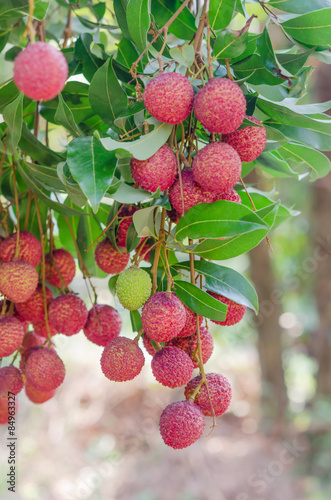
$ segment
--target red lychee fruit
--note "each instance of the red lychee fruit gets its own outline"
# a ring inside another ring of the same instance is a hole
[[[15,352],[20,346],[23,340],[25,332],[21,323],[18,319],[12,316],[0,316],[0,358],[8,356]]]
[[[242,166],[240,158],[236,151],[230,146],[224,143],[214,142],[207,145],[198,152],[194,158],[192,167],[194,180],[205,190],[220,194],[228,192],[240,179]]]
[[[195,368],[198,368],[198,364],[194,353],[197,353],[198,340],[197,339],[197,335],[196,333],[188,337],[177,337],[171,340],[167,345],[175,346],[179,348],[184,350],[192,359]],[[204,327],[200,327],[200,334],[202,357],[203,365],[208,361],[212,354],[214,346],[212,336],[208,330],[208,329]]]
[[[26,395],[30,401],[31,401],[36,404],[41,404],[47,401],[53,397],[55,396],[56,390],[46,391],[48,392],[38,390],[30,383],[26,383],[25,388]]]
[[[34,331],[29,331],[25,333],[24,338],[22,344],[22,351],[26,350],[31,347],[36,346],[40,346],[45,342],[45,338],[39,335]]]
[[[172,124],[176,124],[186,119],[191,111],[193,105],[194,93],[192,85],[186,77],[178,73],[162,73],[150,80],[147,84],[143,95],[145,105],[150,114],[158,120],[164,122]]]
[[[130,258],[130,254],[125,252],[121,253],[116,250],[113,246],[108,238],[106,238],[96,245],[95,254],[95,260],[100,269],[106,273],[111,274],[117,274],[123,271],[126,267],[128,263]]]
[[[12,315],[14,317],[20,321],[24,330],[25,333],[28,328],[30,323],[30,322],[23,319],[18,313],[15,306]],[[10,305],[11,305],[10,301],[6,301],[6,306],[4,310],[3,309],[4,300],[0,300],[0,311],[2,311],[4,315],[8,315],[10,309]]]
[[[135,378],[141,371],[145,361],[143,352],[133,340],[123,337],[117,337],[109,342],[105,347],[102,354],[100,363],[102,371],[108,379],[119,382],[131,380]]]
[[[58,297],[50,304],[48,314],[49,321],[58,332],[68,336],[74,335],[84,328],[88,317],[88,312],[85,304],[80,298],[75,295],[63,295]]]
[[[193,362],[186,352],[179,348],[171,346],[167,346],[159,350],[154,356],[151,365],[152,371],[154,376],[158,382],[167,387],[175,388],[180,387],[188,383],[192,375],[194,368]]]
[[[34,292],[36,290],[39,279],[36,269],[29,263],[22,261],[16,261],[14,262],[5,263],[0,266],[0,292],[10,300],[16,303],[20,302],[24,302],[28,300]]]
[[[146,336],[148,335],[144,335],[143,338],[143,344],[147,352],[152,356],[156,355],[155,354],[155,350],[152,344],[150,339]]]
[[[65,288],[71,283],[75,275],[76,269],[75,261],[72,255],[65,249],[61,248],[53,251],[52,258],[49,252],[45,257],[45,278],[46,282],[52,286],[59,288],[62,286]]]
[[[157,342],[165,342],[177,336],[184,327],[186,320],[186,313],[184,305],[182,303],[174,293],[160,292],[153,294],[143,307],[141,318],[142,320],[142,325],[146,335],[153,340]]]
[[[35,345],[23,350],[23,352],[21,352],[21,357],[19,367],[21,371],[21,372],[25,374],[26,364],[28,359],[30,355],[36,351],[41,348],[42,344],[38,344],[40,345]],[[55,350],[53,346],[51,346],[51,350],[55,352]],[[43,339],[43,344],[45,341],[45,339]]]
[[[36,290],[32,295],[26,302],[18,303],[16,305],[16,309],[21,318],[27,321],[33,322],[42,321],[45,317],[44,304],[43,287],[39,284]],[[48,306],[53,298],[53,294],[51,290],[46,286],[45,291],[47,306]]]
[[[222,135],[222,141],[232,146],[237,152],[242,162],[250,162],[256,159],[264,150],[267,140],[267,136],[266,129],[263,127],[248,126],[228,134]],[[255,123],[262,125],[259,120],[251,116],[247,116],[247,118]]]
[[[163,145],[155,154],[146,160],[143,161],[131,158],[130,164],[132,177],[138,186],[148,191],[155,192],[159,187],[161,191],[167,190],[174,182],[177,170],[177,163],[175,155],[171,148],[167,145]]]
[[[87,321],[83,331],[87,338],[92,342],[100,346],[106,346],[109,341],[117,337],[121,331],[122,321],[120,314],[113,307],[106,305],[100,305],[98,304],[93,306],[89,312]]]
[[[21,231],[19,234],[19,251],[17,260],[24,261],[29,263],[36,268],[40,262],[42,253],[41,244],[34,235],[29,232],[25,231]],[[16,249],[17,233],[14,233],[7,237],[2,243],[0,247],[0,257],[2,262],[4,263],[13,261],[15,254]]]
[[[238,128],[244,120],[246,109],[246,101],[243,93],[238,84],[226,78],[216,78],[211,80],[201,89],[197,93],[194,100],[194,110],[196,117],[203,127],[212,133],[227,134],[232,132]]]
[[[48,336],[48,330],[51,337],[59,333],[55,327],[48,321],[48,328],[45,320],[40,320],[42,321],[34,322],[32,325],[37,335],[43,338],[43,342]]]
[[[22,375],[19,369],[11,365],[0,368],[0,397],[8,397],[8,392],[13,392],[11,393],[17,394],[21,391],[24,385],[24,381],[23,380]]]
[[[26,96],[38,101],[42,100],[46,101],[55,98],[62,90],[66,82],[68,75],[68,65],[63,54],[52,46],[44,42],[40,41],[29,45],[18,54],[14,62],[14,81],[19,90],[23,92]]]
[[[233,325],[241,321],[246,311],[246,306],[238,304],[231,300],[223,296],[213,292],[207,290],[207,293],[224,304],[228,306],[227,312],[225,321],[220,321],[210,320],[219,325],[229,326]]]
[[[126,240],[128,232],[130,226],[133,222],[133,215],[139,208],[133,205],[129,206],[123,206],[118,213],[118,218],[124,218],[119,224],[116,235],[116,242],[118,246],[122,248],[126,248]]]
[[[182,401],[178,402],[175,402],[167,406],[163,411],[160,418],[160,432],[165,444],[175,449],[183,449],[195,443],[202,435],[204,430],[205,424],[203,413],[195,403],[188,401]]]
[[[184,306],[186,313],[186,322],[183,329],[181,331],[177,336],[178,337],[187,337],[195,333],[197,329],[197,317],[196,313],[195,313],[184,304]],[[203,316],[199,316],[199,325],[201,326],[203,320]]]
[[[139,256],[143,256],[143,261],[148,262],[150,261],[150,257],[151,255],[150,251],[149,251],[152,245],[151,245],[148,243],[146,243],[146,240],[148,240],[148,238],[142,238],[141,242],[137,247],[135,250],[136,255],[138,252],[139,254]]]
[[[177,212],[179,215],[183,215],[188,210],[199,203],[210,203],[213,201],[215,194],[201,188],[194,180],[192,170],[182,171],[181,176],[182,177],[183,197],[181,194],[180,179],[177,177],[174,183],[169,190],[169,199],[172,206]]]
[[[0,424],[7,424],[9,419],[9,417],[14,417],[17,413],[17,406],[18,408],[17,398],[15,398],[15,405],[9,405],[8,402],[8,397],[1,397],[0,400]]]
[[[38,348],[33,352],[31,353],[26,362],[25,373],[28,383],[34,386],[38,391],[49,392],[54,390],[61,385],[65,377],[65,367],[62,361],[55,351],[47,348]]]
[[[231,401],[232,393],[230,384],[226,377],[220,374],[214,373],[206,374],[209,392],[216,418],[217,417],[223,415],[229,407]],[[207,389],[204,383],[201,388],[200,393],[196,395],[194,401],[199,407],[205,416],[213,416]],[[190,398],[194,391],[201,381],[201,376],[197,376],[189,382],[185,389],[185,394],[186,400]]]
[[[231,189],[225,193],[221,194],[217,194],[214,199],[214,201],[217,201],[222,200],[235,202],[241,204],[242,202],[241,198],[237,191],[233,188]]]

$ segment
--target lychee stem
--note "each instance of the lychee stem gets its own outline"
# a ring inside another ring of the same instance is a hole
[[[28,35],[30,38],[31,43],[35,43],[35,35],[36,33],[33,26],[33,14],[35,5],[34,4],[34,0],[28,0],[29,5],[29,9],[28,20],[27,22],[25,31],[22,38],[26,38]]]
[[[17,221],[16,226],[16,243],[15,252],[13,260],[17,260],[19,253],[19,247],[20,249],[19,242],[20,233],[19,214],[19,207],[18,194],[16,176],[16,172],[14,160],[13,158],[12,165],[13,174],[14,192],[15,199],[16,213],[16,217]]]
[[[166,210],[164,207],[162,210],[161,221],[160,225],[158,242],[157,243],[155,253],[153,265],[151,271],[151,273],[153,277],[153,284],[152,291],[153,295],[156,292],[157,288],[157,270],[162,246],[165,239],[165,224]]]
[[[141,336],[143,335],[144,331],[143,329],[140,329],[138,333],[134,339],[133,340],[137,345],[138,343],[138,342]]]
[[[179,179],[180,189],[180,193],[182,205],[182,211],[184,214],[184,208],[185,210],[184,204],[184,200],[183,185],[181,171],[180,161],[179,154],[177,139],[177,124],[175,127],[174,140],[175,138],[175,149],[177,164],[178,175]]]

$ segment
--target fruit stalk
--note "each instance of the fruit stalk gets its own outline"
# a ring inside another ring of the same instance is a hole
[[[14,160],[13,161],[12,165],[13,173],[14,193],[15,198],[16,214],[17,223],[16,224],[16,246],[15,251],[14,260],[17,260],[19,253],[19,239],[20,235],[19,214],[19,207],[18,194],[16,176],[16,172]]]
[[[161,250],[163,243],[165,240],[165,227],[166,209],[164,208],[162,209],[161,222],[159,232],[159,236],[158,241],[156,247],[154,260],[153,265],[151,271],[151,273],[153,277],[153,284],[152,293],[154,294],[156,291],[158,286],[157,283],[157,270],[160,257]]]

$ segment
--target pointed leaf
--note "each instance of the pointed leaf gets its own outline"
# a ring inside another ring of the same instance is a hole
[[[146,48],[147,42],[147,33],[149,29],[150,25],[149,4],[149,0],[130,0],[126,10],[126,16],[128,28],[130,35],[132,39],[135,43],[139,51],[142,52]]]
[[[227,306],[196,286],[188,282],[181,280],[175,280],[174,283],[175,290],[178,297],[186,306],[194,312],[204,317],[217,321],[224,321],[226,317]]]
[[[196,31],[195,24],[195,19],[192,13],[191,13],[186,6],[169,27],[169,33],[173,34],[180,39],[187,40],[191,40]],[[158,26],[159,27],[163,27],[176,11],[180,8],[181,4],[180,0],[153,0],[151,3],[152,13]]]
[[[16,148],[20,139],[21,135],[23,120],[23,93],[20,93],[13,101],[4,108],[3,113],[3,117],[8,126],[7,143],[10,150],[15,155]]]
[[[331,13],[331,8],[324,9],[306,13],[300,16],[287,20],[281,24],[282,28],[291,36],[296,40],[309,45],[328,45],[330,41]]]
[[[313,0],[315,1],[307,0],[269,0],[268,3],[269,5],[281,10],[298,14],[309,13],[313,11],[331,7],[331,0]]]
[[[59,100],[58,107],[55,114],[55,122],[63,126],[75,137],[80,137],[84,135],[76,123],[72,113],[70,109],[64,100],[61,93],[59,95]]]
[[[319,178],[326,176],[330,171],[331,167],[329,158],[322,153],[306,146],[292,143],[288,143],[278,149],[279,154],[288,162],[291,164],[292,168],[296,168],[296,165],[311,169],[310,177],[312,182]]]
[[[236,6],[236,0],[210,0],[209,13],[209,20],[210,26],[213,31],[222,29],[227,27],[231,20]]]

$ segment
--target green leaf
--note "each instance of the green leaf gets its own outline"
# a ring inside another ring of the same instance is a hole
[[[329,134],[320,133],[309,129],[290,126],[287,126],[275,121],[269,120],[263,124],[268,125],[276,130],[280,132],[289,139],[290,139],[296,142],[301,142],[305,144],[308,144],[314,148],[324,151],[331,151],[331,142],[330,138],[331,132],[331,128]]]
[[[236,0],[210,0],[209,13],[209,20],[210,26],[213,31],[220,30],[228,26],[233,16],[234,11],[236,6]]]
[[[0,18],[4,19],[8,19],[18,17],[22,17],[22,13],[24,15],[29,13],[29,4],[28,0],[8,0],[1,2],[0,9]],[[41,21],[45,16],[49,5],[49,1],[39,0],[34,0],[34,6],[33,17]]]
[[[133,332],[139,332],[142,328],[141,316],[138,310],[134,310],[136,311],[130,311],[130,317],[132,329]]]
[[[174,47],[170,49],[170,53],[171,57],[181,65],[188,68],[191,67],[194,61],[194,50],[193,45],[185,44],[181,46]]]
[[[282,133],[274,128],[267,126],[265,126],[265,127],[267,134],[267,143],[265,147],[264,152],[268,152],[276,150],[282,145],[288,142],[288,140],[286,136],[282,134]]]
[[[77,244],[81,254],[84,263],[91,276],[103,278],[109,275],[105,273],[97,266],[94,255],[95,247],[87,250],[94,242],[102,232],[102,229],[98,221],[91,212],[90,207],[86,206],[85,209],[85,214],[90,216],[80,216],[77,231]]]
[[[0,112],[2,113],[4,108],[18,96],[20,92],[13,81],[12,81],[7,84],[2,86],[0,89]]]
[[[287,20],[281,24],[282,28],[291,36],[296,40],[311,45],[328,45],[330,41],[331,13],[331,8],[325,8],[327,9],[318,10],[313,12],[309,12],[300,16]]]
[[[3,112],[3,116],[4,120],[7,124],[8,128],[7,141],[8,146],[12,153],[15,154],[16,148],[20,139],[22,130],[23,118],[23,93],[20,93],[14,100],[4,108]]]
[[[83,64],[83,74],[90,83],[92,79],[95,72],[104,64],[104,60],[97,57],[91,52],[90,47],[93,40],[91,34],[85,33],[78,38],[75,43],[75,59]]]
[[[130,34],[128,28],[126,16],[127,2],[128,4],[127,0],[113,0],[113,5],[117,22],[120,28],[123,35],[126,39],[130,39]]]
[[[226,317],[227,306],[196,286],[188,282],[181,280],[175,280],[174,283],[176,294],[181,301],[194,312],[204,317],[217,321],[224,321]]]
[[[320,178],[326,176],[331,170],[330,161],[327,156],[316,150],[300,144],[288,143],[278,149],[279,154],[288,162],[289,162],[294,169],[299,166],[311,169],[310,177],[312,182]]]
[[[116,283],[119,276],[119,274],[115,274],[117,275],[114,275],[109,279],[108,284],[109,289],[112,295],[115,296],[116,292]]]
[[[30,205],[29,212],[28,222],[26,230],[31,233],[40,241],[40,232],[37,214],[36,205],[33,201]],[[39,199],[38,202],[38,208],[39,208],[42,227],[43,233],[45,234],[47,230],[47,216],[49,207]],[[28,198],[26,195],[20,202],[19,212],[20,214],[20,226],[23,228],[25,224],[25,218],[27,210],[28,204]]]
[[[55,122],[63,126],[75,137],[79,137],[83,136],[82,132],[76,123],[72,113],[70,109],[65,102],[63,98],[61,92],[59,95],[59,102],[58,107],[55,114]]]
[[[257,54],[252,54],[252,55],[232,65],[234,71],[237,78],[240,79],[247,78],[247,82],[258,85],[262,84],[273,85],[278,85],[284,82],[284,80],[271,74],[265,67],[262,57]]]
[[[248,38],[248,33],[246,32],[239,36],[234,31],[225,30],[220,33],[217,37],[214,44],[213,51],[214,58],[219,59],[229,59],[240,56],[245,50],[247,46]]]
[[[330,8],[331,4],[330,0],[312,0],[314,1],[308,0],[269,0],[268,5],[284,11],[298,14],[309,13],[313,11],[320,10],[326,8]]]
[[[297,179],[299,178],[299,175],[291,169],[287,162],[280,157],[278,153],[274,151],[275,152],[265,152],[260,155],[256,161],[256,163],[262,167],[265,171],[276,177],[293,177]]]
[[[141,189],[136,189],[124,183],[122,183],[118,188],[115,193],[111,195],[111,199],[112,198],[120,203],[130,204],[131,203],[136,203],[140,202],[147,201],[151,198],[151,193],[148,192]]]
[[[196,31],[195,22],[195,18],[191,12],[185,7],[182,11],[169,27],[168,31],[173,34],[178,38],[184,40],[191,40],[194,36]],[[180,8],[181,4],[180,0],[152,0],[151,5],[152,13],[157,24],[160,28],[164,26],[178,9]]]
[[[147,45],[147,32],[149,29],[150,25],[149,4],[149,0],[130,0],[126,10],[126,16],[128,28],[131,37],[140,52],[143,52]]]
[[[112,58],[109,58],[103,66],[96,71],[90,85],[89,96],[90,102],[94,112],[102,118],[104,122],[110,125],[113,125],[115,120],[127,106],[127,95],[121,86],[113,69]]]
[[[276,53],[276,56],[282,67],[289,71],[292,75],[296,75],[299,71],[305,64],[308,58],[312,53],[314,49],[303,52],[293,53]]]
[[[57,218],[57,223],[59,230],[59,236],[61,243],[66,250],[73,254],[76,254],[76,248],[74,242],[64,215],[59,214]],[[74,216],[66,216],[68,220],[74,235],[74,238],[77,239],[77,235],[78,225],[80,217]],[[68,196],[64,203],[64,205],[74,209],[74,204]]]
[[[116,162],[114,153],[110,153],[103,148],[99,140],[94,137],[86,137],[76,139],[70,142],[68,146],[68,155],[67,162],[71,173],[73,177],[77,182],[88,199],[94,212],[97,212],[102,198],[110,186],[116,166]]]
[[[139,237],[146,237],[155,236],[154,223],[154,216],[156,209],[155,205],[154,207],[149,207],[136,211],[133,215],[133,220],[134,226]]]
[[[44,165],[53,165],[63,161],[63,156],[60,154],[53,151],[45,146],[28,130],[27,125],[23,122],[22,133],[21,138],[19,142],[19,148],[25,153],[33,159],[39,162]]]
[[[65,192],[66,190],[64,185],[58,176],[56,167],[45,166],[25,161],[25,164],[30,173],[32,177],[36,179],[43,184],[46,189]]]
[[[137,101],[132,104],[121,113],[116,119],[114,123],[116,126],[122,128],[124,131],[125,127],[126,122],[127,124],[127,119],[131,117],[139,114],[140,112],[145,110],[145,108],[144,104]]]
[[[125,66],[130,69],[132,65],[138,58],[139,54],[131,41],[124,37],[118,45],[118,50],[116,58],[117,61]],[[139,61],[137,69],[138,73],[142,73],[143,69],[141,61]]]

